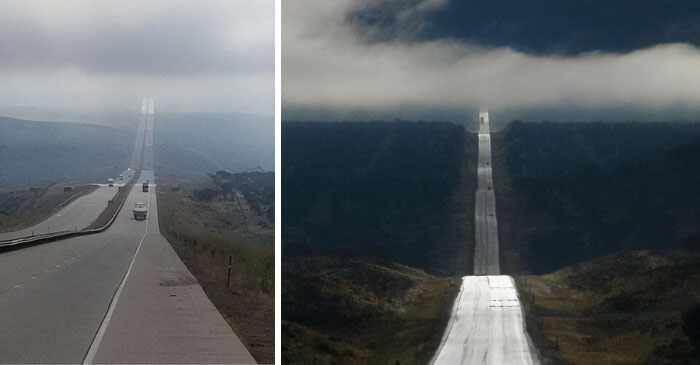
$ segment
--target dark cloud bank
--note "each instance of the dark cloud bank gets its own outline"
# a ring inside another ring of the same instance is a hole
[[[292,6],[283,4],[283,119],[436,119],[464,121],[482,104],[505,119],[518,118],[584,120],[700,120],[700,62],[698,17],[700,5],[683,1],[676,2],[626,1],[606,3],[599,1],[528,2],[502,1],[460,1],[434,0],[383,2],[368,0],[329,2],[318,0],[299,0]]]

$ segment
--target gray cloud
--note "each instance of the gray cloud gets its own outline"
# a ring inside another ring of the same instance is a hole
[[[134,100],[138,101],[144,93],[152,93],[162,107],[169,105],[177,109],[203,111],[213,108],[217,111],[234,110],[271,114],[273,106],[274,60],[274,5],[272,1],[251,1],[245,0],[197,2],[193,1],[165,0],[143,2],[133,1],[61,1],[46,0],[22,2],[3,1],[0,16],[0,77],[3,81],[0,91],[2,105],[42,105],[80,107],[80,103],[94,105],[129,104]]]
[[[442,108],[469,111],[482,104],[496,110],[508,110],[511,115],[517,115],[517,110],[564,108],[588,110],[617,108],[653,110],[658,109],[697,109],[700,98],[700,50],[687,44],[666,44],[625,54],[590,53],[572,57],[527,55],[508,48],[483,48],[462,42],[446,40],[418,42],[364,42],[361,34],[346,19],[347,15],[372,2],[368,0],[333,2],[319,0],[302,0],[283,7],[283,108],[292,115],[309,115],[309,110],[402,110]],[[416,18],[423,10],[443,5],[444,1],[427,0],[417,2],[413,7],[405,10],[406,18],[419,24]],[[398,112],[397,117],[409,117]]]

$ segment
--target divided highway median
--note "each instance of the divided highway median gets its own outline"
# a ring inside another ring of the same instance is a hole
[[[113,198],[109,200],[107,206],[90,226],[82,230],[78,231],[65,230],[44,234],[35,235],[8,240],[0,241],[0,252],[51,242],[58,240],[101,232],[107,229],[112,223],[120,211],[126,200],[130,191],[135,183],[140,177],[140,171],[139,169],[128,183],[121,187]],[[74,196],[69,199],[73,200]]]

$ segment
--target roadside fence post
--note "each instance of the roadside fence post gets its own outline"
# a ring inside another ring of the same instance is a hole
[[[231,271],[232,267],[232,255],[229,255],[228,273],[227,278],[227,287],[230,288]]]

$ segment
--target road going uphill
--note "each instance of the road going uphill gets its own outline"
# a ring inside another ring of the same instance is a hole
[[[495,197],[492,175],[490,132],[488,110],[482,109],[479,114],[478,182],[475,207],[475,229],[474,276],[465,276],[454,304],[451,316],[439,347],[432,361],[436,364],[538,364],[536,353],[527,335],[520,302],[512,277],[500,274],[498,236]]]
[[[126,198],[126,202],[111,226],[103,232],[56,241],[0,254],[0,363],[251,363],[255,361],[159,231],[153,165],[153,130],[155,118],[152,98],[143,101],[142,114],[129,172],[139,177]],[[149,212],[147,221],[135,221],[131,209],[136,202],[149,203]],[[143,193],[141,184],[148,181],[152,188]]]

